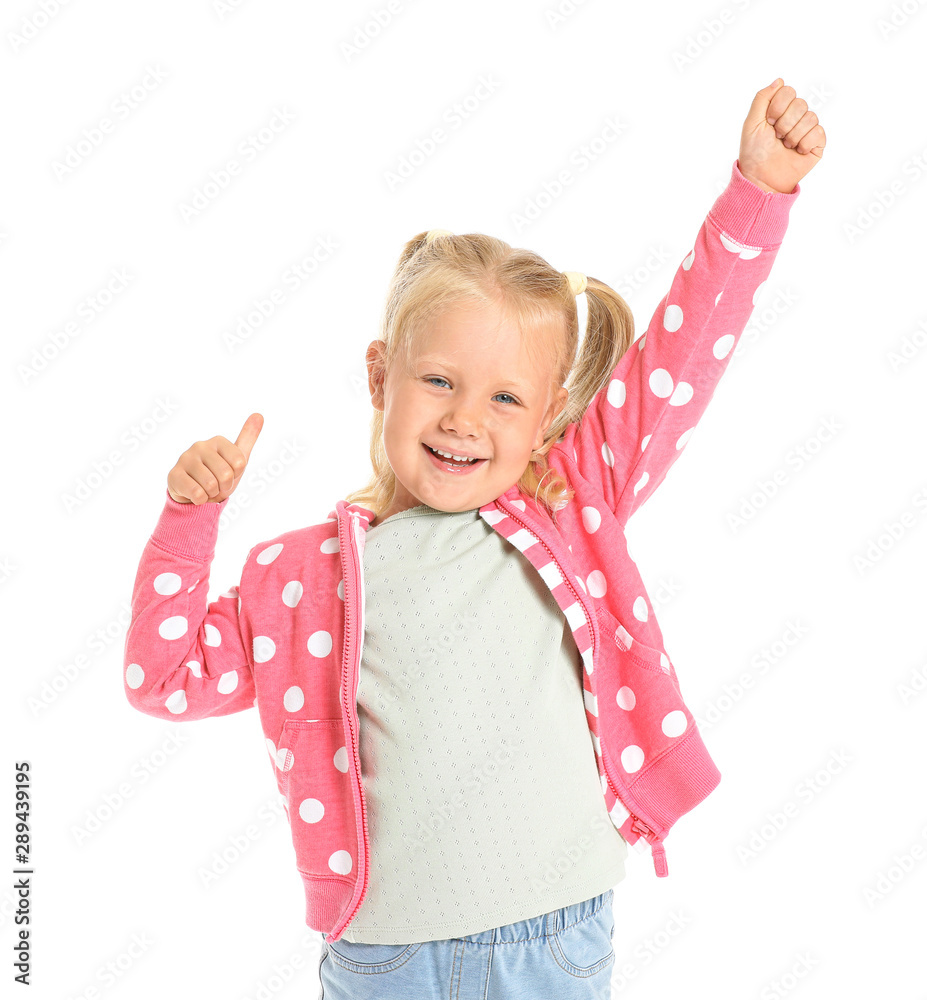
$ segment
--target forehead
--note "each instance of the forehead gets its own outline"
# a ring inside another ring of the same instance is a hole
[[[437,314],[424,325],[414,343],[410,345],[412,360],[439,362],[452,366],[464,366],[489,372],[501,372],[528,380],[548,379],[554,362],[553,353],[555,337],[550,328],[524,329],[511,317],[495,306],[481,304],[452,307]]]

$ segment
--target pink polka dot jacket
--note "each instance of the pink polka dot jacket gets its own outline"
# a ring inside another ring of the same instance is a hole
[[[721,780],[683,697],[640,573],[628,552],[624,527],[680,456],[731,358],[775,260],[799,186],[787,194],[765,192],[742,176],[735,160],[730,181],[713,205],[644,334],[632,344],[584,415],[550,451],[550,462],[570,484],[576,495],[553,519],[515,486],[479,510],[480,515],[528,559],[556,597],[582,655],[585,710],[606,808],[615,827],[630,844],[651,852],[657,875],[667,875],[664,840],[676,820],[703,800]],[[336,942],[360,908],[368,885],[369,851],[356,704],[364,623],[363,545],[374,512],[341,499],[323,522],[281,534],[250,549],[238,584],[207,604],[208,581],[223,504],[178,504],[166,493],[165,507],[142,555],[133,591],[132,618],[125,645],[125,695],[135,709],[164,720],[194,720],[257,708],[272,772],[287,811],[298,872],[305,886],[306,924]]]

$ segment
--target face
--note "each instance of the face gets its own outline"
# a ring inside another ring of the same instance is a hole
[[[395,513],[423,503],[448,512],[478,508],[497,498],[519,480],[528,465],[532,451],[542,446],[545,432],[566,403],[569,391],[562,387],[551,393],[551,373],[540,359],[531,359],[522,348],[520,331],[494,306],[457,306],[436,317],[424,335],[408,375],[397,364],[384,380],[374,378],[373,363],[384,356],[385,343],[373,340],[366,354],[373,407],[384,412],[384,448],[397,480],[397,493],[389,509],[380,513],[373,524]],[[436,455],[432,449],[478,460],[463,466]]]

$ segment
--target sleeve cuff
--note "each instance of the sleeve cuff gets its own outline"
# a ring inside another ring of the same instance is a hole
[[[218,522],[228,498],[219,503],[187,504],[176,502],[165,488],[165,504],[151,538],[154,543],[179,555],[202,561],[213,558],[218,532]]]
[[[731,178],[727,187],[717,198],[709,213],[709,217],[726,234],[735,240],[754,247],[775,248],[781,244],[788,225],[790,208],[802,190],[797,183],[792,192],[785,193],[764,191],[745,177],[739,169],[739,160],[735,160],[732,167]]]

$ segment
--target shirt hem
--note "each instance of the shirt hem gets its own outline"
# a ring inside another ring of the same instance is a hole
[[[626,877],[626,868],[623,862],[620,866],[602,878],[598,877],[588,883],[579,883],[563,894],[564,902],[555,902],[543,910],[530,912],[537,904],[525,899],[522,905],[510,907],[495,924],[473,928],[471,924],[464,924],[459,920],[408,926],[402,928],[371,925],[353,927],[349,924],[341,936],[350,943],[391,944],[410,944],[468,936],[499,926],[529,919],[588,899],[607,891]],[[376,936],[377,940],[361,941],[347,936],[349,932],[355,931],[363,935],[371,934]],[[438,933],[447,929],[450,933],[442,933],[440,937],[420,938],[421,934]],[[382,940],[384,935],[389,935],[388,939]],[[462,927],[471,927],[467,931]],[[603,887],[604,882],[610,883]]]

